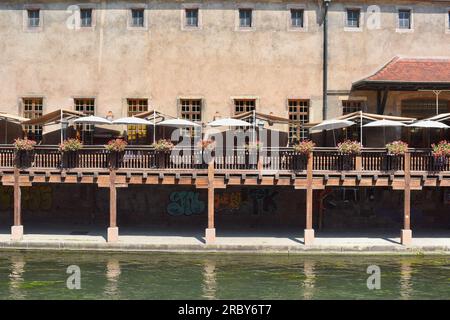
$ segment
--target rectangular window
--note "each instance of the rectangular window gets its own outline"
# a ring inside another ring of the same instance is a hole
[[[137,114],[148,111],[148,99],[127,99],[128,109],[128,116],[134,116]],[[147,137],[147,126],[143,125],[128,125],[127,130],[128,140],[133,141],[138,141]]]
[[[23,115],[25,118],[34,119],[39,117],[43,115],[43,98],[23,98]],[[28,138],[32,139],[38,142],[42,140],[43,128],[41,125],[25,125],[24,129]]]
[[[302,124],[309,123],[309,100],[297,99],[289,99],[288,102],[288,114],[290,122],[289,127],[289,140],[292,144],[296,141],[301,141],[309,138],[309,134],[308,129],[302,128]]]
[[[134,27],[144,27],[144,9],[131,9],[131,26]]]
[[[239,27],[244,28],[248,28],[252,27],[252,9],[239,9]]]
[[[36,28],[40,26],[40,10],[38,9],[29,9],[28,11],[27,9],[28,23],[28,27],[32,28]]]
[[[291,26],[297,28],[303,28],[304,26],[304,10],[302,9],[292,9],[290,10],[291,14]]]
[[[187,27],[198,27],[198,14],[199,12],[197,8],[194,8],[190,9],[185,9],[185,23]]]
[[[91,115],[95,115],[95,99],[91,98],[75,98],[74,100],[75,110],[83,113],[88,116]],[[93,136],[94,126],[92,125],[87,124],[83,124],[81,125],[77,125],[77,130],[82,132],[81,133],[81,137],[84,143],[85,142],[92,142]]]
[[[180,109],[181,118],[196,122],[200,122],[202,119],[202,113],[201,115],[202,107],[202,100],[200,99],[181,99],[180,101],[181,111]]]
[[[80,9],[80,23],[81,27],[91,27],[92,25],[92,9],[87,8],[85,9]]]
[[[448,28],[450,31],[450,11],[449,11],[447,16],[448,24]]]
[[[349,114],[354,112],[363,111],[363,109],[364,101],[350,100],[344,100],[342,101],[343,115]]]
[[[235,99],[234,101],[235,109],[234,111],[236,115],[237,114],[243,113],[255,110],[256,100],[254,99]]]
[[[399,27],[401,29],[411,29],[411,10],[403,9],[402,9],[398,11],[398,15]]]
[[[347,16],[346,23],[346,27],[353,28],[359,28],[360,26],[360,9],[347,9]]]

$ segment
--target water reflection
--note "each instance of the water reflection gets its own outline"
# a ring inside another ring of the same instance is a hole
[[[410,299],[412,295],[413,290],[412,285],[412,269],[411,262],[403,260],[402,262],[401,260],[400,271],[400,295],[402,299]]]
[[[121,271],[120,264],[118,259],[112,257],[108,259],[106,267],[106,275],[107,283],[105,287],[105,293],[108,297],[109,298],[119,298],[119,289],[118,282],[120,277]]]
[[[304,272],[305,278],[303,282],[303,295],[304,299],[309,300],[313,298],[314,294],[316,280],[315,267],[315,262],[313,261],[305,261],[304,264]]]
[[[15,255],[11,257],[11,262],[9,278],[9,287],[10,295],[11,299],[26,299],[25,293],[22,289],[22,287],[24,280],[23,276],[25,268],[25,261],[23,255]]]
[[[207,299],[217,299],[216,294],[217,289],[216,268],[216,262],[213,260],[205,260],[204,262],[203,277],[203,283],[202,287],[203,291],[203,297]]]

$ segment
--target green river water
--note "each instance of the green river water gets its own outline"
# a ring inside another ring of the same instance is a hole
[[[368,256],[318,255],[314,256],[296,255],[205,254],[177,253],[92,253],[36,251],[30,252],[8,251],[0,251],[0,299],[450,299],[450,256]],[[368,290],[367,283],[369,266],[378,266],[380,270],[380,289]],[[66,273],[69,266],[79,266],[81,289],[67,289],[67,280],[72,274]]]

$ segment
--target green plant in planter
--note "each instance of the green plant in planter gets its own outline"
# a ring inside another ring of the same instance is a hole
[[[257,140],[258,141],[252,141],[247,144],[245,144],[245,150],[250,151],[256,151],[254,150],[260,151],[263,147],[263,143]]]
[[[446,157],[450,156],[450,142],[444,140],[442,141],[441,141],[437,144],[433,144],[431,145],[432,149],[432,154],[435,158]]]
[[[105,149],[109,151],[110,152],[123,152],[128,144],[125,140],[121,139],[112,139],[105,145]]]
[[[14,146],[17,151],[30,151],[34,150],[35,144],[36,146],[36,141],[28,139],[29,138],[20,139],[22,138],[18,138],[14,140]]]
[[[445,166],[447,162],[447,158],[450,157],[450,144],[448,141],[444,140],[442,141],[441,141],[437,144],[433,144],[431,145],[432,149],[432,154],[434,158],[434,165],[438,170],[442,170]]]
[[[214,150],[216,146],[216,142],[215,141],[210,139],[205,139],[207,140],[200,140],[197,145],[199,149],[203,150],[210,151]]]
[[[347,140],[338,144],[338,151],[343,154],[346,155],[357,155],[361,153],[361,146],[360,142],[356,141]]]
[[[68,139],[59,144],[59,151],[64,153],[65,152],[75,152],[81,149],[82,149],[83,145],[84,144],[77,139]]]
[[[174,147],[174,145],[170,140],[166,139],[161,139],[156,142],[153,143],[152,146],[156,151],[171,151]]]
[[[29,167],[31,166],[32,158],[32,151],[33,151],[36,144],[36,141],[28,139],[29,138],[20,139],[22,138],[18,138],[14,140],[14,146],[16,150],[15,161],[17,166],[20,167]]]
[[[387,153],[390,155],[398,156],[400,155],[404,155],[408,150],[408,144],[404,142],[399,140],[400,141],[394,141],[390,143],[386,144]]]
[[[316,145],[313,141],[309,140],[304,140],[293,146],[294,151],[303,155],[307,155],[312,152]]]

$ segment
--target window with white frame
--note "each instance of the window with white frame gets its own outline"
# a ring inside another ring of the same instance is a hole
[[[356,8],[349,8],[351,9],[347,9],[346,20],[346,27],[351,28],[360,28],[360,22],[361,10]]]
[[[412,19],[411,10],[409,9],[399,9],[398,12],[398,28],[401,29],[410,29],[412,28],[411,17]]]
[[[143,28],[145,25],[144,17],[145,18],[144,12],[145,12],[144,8],[132,8],[131,11],[131,17],[130,26],[134,28]]]
[[[92,14],[93,10],[90,8],[81,8],[80,11],[80,26],[83,27],[92,27],[93,23],[92,22]]]
[[[234,99],[234,114],[236,115],[242,113],[248,112],[256,110],[256,99]]]
[[[95,115],[95,98],[75,98],[74,101],[75,110],[84,113],[86,116]],[[81,132],[83,142],[88,142],[92,141],[94,130],[94,126],[89,124],[83,124],[77,125],[77,129]]]
[[[253,10],[248,8],[242,8],[240,9],[239,10],[239,27],[242,28],[251,28],[252,26],[252,14]]]
[[[41,23],[40,14],[40,9],[36,8],[34,9],[28,9],[27,12],[27,24],[28,28],[36,28],[40,27]]]
[[[25,118],[34,119],[39,117],[43,115],[43,98],[22,98],[23,108],[23,115]],[[32,139],[38,142],[42,140],[43,130],[42,125],[24,125],[24,129],[28,138]]]
[[[304,10],[302,9],[290,9],[291,21],[291,27],[296,28],[303,28],[304,26]]]
[[[307,128],[303,128],[303,124],[308,123],[309,121],[309,100],[305,99],[288,99],[288,116],[290,121],[289,124],[289,142],[294,143],[297,141],[302,141],[309,138],[309,132]]]
[[[185,11],[185,26],[188,27],[194,27],[194,28],[199,26],[199,9],[197,8],[186,8]]]

